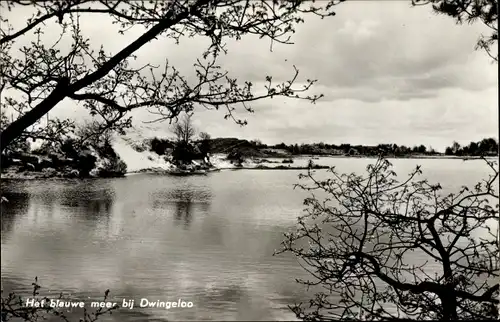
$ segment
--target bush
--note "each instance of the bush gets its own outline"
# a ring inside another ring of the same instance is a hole
[[[76,147],[76,142],[73,138],[68,138],[61,144],[60,148],[61,152],[66,156],[70,158],[74,158],[78,157],[78,152],[79,152]],[[52,152],[52,151],[44,149],[46,151]]]
[[[105,140],[101,145],[95,145],[94,148],[100,157],[105,158],[109,158],[114,159],[119,157],[116,153],[109,140]]]
[[[240,162],[240,163],[244,161],[244,157],[242,152],[236,149],[234,149],[227,155],[227,159],[233,161]]]
[[[146,142],[141,143],[143,144],[132,144],[132,148],[137,152],[141,153],[145,151],[146,151],[147,147],[146,149]],[[147,144],[148,145],[149,145],[149,141]]]
[[[190,163],[194,160],[195,160],[198,155],[198,154],[195,148],[192,144],[184,142],[179,142],[173,150],[172,153],[172,158],[174,162],[179,163]]]
[[[97,174],[100,177],[119,177],[124,175],[127,171],[127,166],[124,161],[123,161],[118,157],[111,159],[105,159],[102,164],[99,168]]]
[[[96,167],[97,159],[89,150],[85,150],[80,152],[79,152],[75,158],[75,163],[74,167],[79,171],[79,176],[84,177],[89,176],[90,172]]]
[[[160,139],[155,137],[151,141],[151,147],[150,151],[157,153],[159,155],[163,155],[165,154],[167,149],[169,148],[173,148],[173,144],[168,141],[169,140]]]
[[[98,124],[93,123],[89,123],[79,128],[77,132],[78,139],[69,141],[69,143],[74,143],[64,149],[70,153],[76,153],[77,166],[81,176],[88,176],[91,171],[95,169],[98,176],[103,177],[111,177],[122,176],[127,172],[127,167],[117,154],[112,145],[112,141],[111,132],[108,131],[103,133],[97,132]],[[86,139],[86,141],[77,145],[76,142],[82,142],[82,139]],[[96,156],[92,155],[91,148],[95,151]]]

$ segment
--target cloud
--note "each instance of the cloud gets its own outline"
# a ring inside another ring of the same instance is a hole
[[[332,102],[323,100],[315,105],[295,100],[264,102],[255,107],[255,114],[239,113],[248,119],[249,123],[245,128],[239,128],[234,124],[222,121],[221,116],[211,112],[200,111],[195,116],[201,129],[217,136],[238,136],[250,139],[261,138],[264,142],[275,143],[316,142],[365,144],[392,143],[410,145],[418,144],[431,145],[437,149],[442,149],[453,141],[468,142],[495,135],[498,128],[497,89],[490,89],[480,92],[471,92],[461,89],[448,89],[442,91],[439,97],[427,97],[402,101],[395,99],[376,102],[365,102],[352,99],[340,99]]]
[[[394,91],[404,91],[407,98],[410,88],[418,98],[420,89],[431,90],[435,93],[440,89],[450,87],[473,88],[489,86],[496,82],[495,70],[484,73],[491,66],[482,59],[478,60],[472,50],[483,26],[479,24],[468,26],[456,26],[451,18],[433,15],[428,7],[411,8],[404,2],[381,3],[377,2],[355,2],[339,5],[337,17],[324,20],[308,19],[297,34],[296,46],[286,53],[308,77],[319,79],[319,84],[335,88],[361,89],[359,96],[363,97],[366,88],[390,88]],[[474,74],[465,76],[465,71]],[[367,94],[369,101],[374,100]]]

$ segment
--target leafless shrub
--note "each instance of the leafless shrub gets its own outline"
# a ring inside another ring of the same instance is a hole
[[[495,233],[491,228],[492,222],[498,221],[498,193],[494,190],[498,184],[498,171],[494,163],[485,159],[492,172],[491,177],[470,188],[464,187],[456,194],[440,195],[441,186],[418,178],[421,173],[419,166],[404,180],[398,181],[389,161],[380,158],[376,163],[367,167],[365,176],[353,174],[340,174],[333,168],[329,170],[332,178],[317,181],[311,170],[300,179],[308,179],[310,183],[296,185],[301,189],[327,195],[324,199],[314,195],[305,200],[306,214],[298,218],[298,228],[287,235],[278,253],[290,252],[299,258],[313,278],[299,283],[320,288],[308,307],[298,304],[291,308],[300,319],[311,320],[362,319],[380,320],[408,318],[422,320],[430,319],[447,320],[467,319],[480,320],[498,318],[499,260],[498,227]]]

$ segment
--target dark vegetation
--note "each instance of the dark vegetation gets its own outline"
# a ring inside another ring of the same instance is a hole
[[[172,141],[167,139],[161,139],[154,137],[150,142],[150,148],[149,150],[158,154],[159,155],[166,155],[167,153],[172,151],[175,145],[176,144]],[[138,152],[143,152],[140,150],[138,150]]]
[[[202,131],[199,135],[195,140],[196,131],[191,121],[191,116],[185,115],[172,127],[172,132],[176,137],[172,139],[160,138],[156,137],[152,139],[146,140],[142,144],[134,146],[136,151],[141,152],[146,149],[159,155],[164,156],[175,164],[178,168],[182,168],[191,165],[194,160],[201,160],[203,164],[198,166],[199,170],[203,165],[206,170],[211,167],[210,159],[211,147],[211,142],[210,135]]]
[[[493,138],[486,138],[482,140],[477,142],[471,142],[466,146],[460,146],[460,144],[456,142],[453,142],[452,146],[446,147],[445,151],[445,155],[468,156],[497,156],[499,153],[499,146],[498,141]]]
[[[210,135],[203,132],[199,134],[199,140],[194,140],[196,130],[191,121],[191,115],[184,115],[184,117],[175,124],[172,131],[176,138],[175,139],[171,153],[174,164],[181,168],[190,165],[195,160],[203,160],[206,169],[211,166],[209,159],[209,154],[211,150],[210,141]],[[165,146],[167,141],[162,141]]]
[[[296,230],[286,234],[279,253],[288,252],[294,254],[310,274],[311,280],[297,280],[303,284],[316,289],[315,296],[305,305],[299,303],[290,307],[299,319],[307,321],[362,320],[430,320],[451,321],[460,320],[499,320],[500,234],[498,223],[499,204],[498,183],[498,165],[484,159],[491,171],[491,176],[472,187],[463,187],[455,193],[444,193],[440,184],[417,178],[422,172],[418,166],[410,175],[399,180],[388,161],[381,158],[373,165],[369,165],[364,175],[339,173],[332,167],[329,179],[317,179],[312,170],[299,178],[309,181],[296,186],[313,194],[303,202],[307,208],[304,215],[298,218]],[[451,17],[457,24],[481,22],[490,29],[490,35],[480,37],[475,48],[485,51],[494,61],[498,63],[498,0],[477,1],[413,0],[413,5],[431,5],[435,13]],[[457,142],[445,150],[445,155],[470,156],[498,156],[498,140],[485,139],[462,148]],[[425,147],[420,147],[420,153],[424,152]]]
[[[436,320],[445,321],[468,320],[472,321],[499,320],[500,232],[498,225],[499,202],[498,187],[498,164],[485,160],[492,172],[489,177],[472,187],[464,186],[456,193],[444,193],[440,184],[417,178],[423,173],[418,166],[410,175],[399,180],[388,161],[380,157],[376,164],[367,166],[365,174],[340,174],[332,167],[329,179],[317,179],[312,171],[299,177],[309,182],[297,184],[299,188],[314,193],[303,202],[307,208],[304,215],[298,218],[296,230],[286,234],[279,253],[289,252],[295,255],[310,274],[311,279],[297,281],[309,287],[316,287],[316,294],[306,306],[299,302],[291,308],[299,319],[308,321],[361,320]],[[491,35],[479,37],[476,48],[484,50],[494,61],[498,63],[498,0],[477,1],[412,0],[415,5],[431,5],[435,13],[451,17],[458,24],[480,22],[490,28]],[[462,147],[455,142],[445,150],[445,155],[468,156],[498,156],[498,140],[485,139]]]
[[[408,147],[403,145],[391,144],[381,144],[374,146],[369,146],[345,144],[338,145],[322,143],[297,145],[299,144],[287,145],[283,143],[269,147],[271,148],[284,150],[294,155],[306,154],[309,155],[347,155],[352,156],[356,155],[365,156],[378,156],[382,155],[388,157],[409,157],[417,155],[423,155],[434,156],[443,155],[443,153],[438,152],[431,147],[428,148],[423,145],[416,145],[412,147]],[[498,141],[492,138],[488,138],[476,143],[472,143],[468,146],[457,150],[449,154],[450,148],[446,148],[445,155],[470,156],[494,156],[498,155]]]
[[[165,139],[155,137],[155,138],[146,141],[145,144],[149,151],[153,152],[161,156],[171,156],[173,163],[179,163],[188,164],[195,160],[203,160],[210,156],[211,149],[210,140],[203,139],[186,142],[182,141],[176,142],[175,140]],[[137,146],[136,150],[141,153],[142,147],[141,146]]]
[[[32,150],[26,140],[22,146],[10,146],[2,155],[2,177],[27,178],[49,178],[53,177],[72,178],[101,177],[112,177],[123,176],[127,170],[127,166],[116,153],[111,145],[112,141],[110,131],[96,136],[90,135],[96,128],[91,122],[75,130],[75,134],[56,141],[39,140],[42,144],[37,148]]]
[[[377,157],[381,155],[387,157],[398,157],[407,158],[415,156],[473,156],[477,157],[486,156],[494,156],[498,155],[498,141],[493,138],[484,139],[478,142],[471,142],[468,146],[462,147],[455,141],[451,147],[446,147],[445,153],[435,151],[432,147],[427,148],[423,145],[416,145],[412,147],[394,144],[381,144],[374,146],[369,146],[345,144],[338,145],[323,143],[324,142],[309,144],[292,144],[288,145],[284,143],[273,145],[267,145],[259,141],[233,138],[215,138],[204,141],[210,152],[211,153],[227,153],[229,159],[235,160],[249,158],[288,158],[295,155],[338,156],[366,156]],[[155,138],[149,142],[150,150],[163,156],[173,149],[175,143],[173,140]],[[194,141],[197,146],[203,141]]]
[[[458,24],[472,24],[478,22],[482,23],[487,28],[488,34],[481,34],[476,43],[475,50],[482,50],[491,58],[493,63],[498,63],[498,0],[457,0],[453,1],[443,0],[412,0],[413,6],[431,6],[434,13],[452,18]]]
[[[498,219],[498,165],[485,160],[491,169],[491,176],[472,187],[463,187],[456,193],[443,193],[440,184],[418,178],[423,173],[418,166],[413,172],[399,180],[388,161],[380,158],[376,163],[367,167],[365,174],[340,174],[332,167],[329,179],[319,181],[311,170],[299,177],[307,181],[296,186],[312,194],[303,202],[307,208],[305,214],[299,217],[296,230],[286,234],[282,249],[278,253],[289,252],[295,255],[311,275],[311,279],[298,281],[309,287],[318,286],[315,297],[306,305],[298,304],[291,308],[299,319],[329,321],[343,319],[387,320],[408,318],[419,320],[498,320],[500,266],[498,232],[494,227]]]
[[[288,166],[283,165],[273,166],[275,167],[270,167],[262,165],[259,165],[254,168],[250,168],[258,170],[261,169],[281,170],[302,170],[305,168],[303,167],[296,167],[288,165]],[[310,169],[315,169],[313,170],[320,169],[329,169],[329,167],[327,166],[312,164],[307,167]]]

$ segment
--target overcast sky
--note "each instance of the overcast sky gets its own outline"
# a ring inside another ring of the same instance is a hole
[[[315,106],[305,101],[275,99],[256,102],[250,106],[256,110],[253,115],[239,109],[238,116],[249,121],[245,128],[223,119],[224,113],[197,109],[193,120],[200,131],[206,131],[213,136],[236,137],[261,140],[266,143],[315,142],[365,144],[392,143],[409,145],[422,144],[442,150],[454,140],[464,143],[498,135],[498,68],[484,52],[473,50],[477,38],[488,30],[480,24],[457,26],[450,17],[434,15],[429,6],[412,8],[409,1],[357,1],[338,5],[335,17],[322,20],[310,17],[298,27],[293,39],[294,45],[275,45],[273,52],[269,51],[269,41],[249,38],[228,45],[229,54],[221,59],[223,66],[235,77],[259,84],[267,74],[279,79],[285,79],[293,74],[292,63],[299,67],[301,79],[319,79],[314,91],[326,95]],[[161,63],[166,57],[182,71],[192,69],[192,63],[206,44],[198,38],[182,40],[179,45],[160,39],[140,49],[137,53],[143,62]],[[82,23],[85,31],[95,45],[104,44],[106,49],[112,51],[121,50],[137,33],[131,32],[130,37],[120,36],[107,22],[95,19]],[[164,124],[145,125],[140,121],[149,119],[145,112],[135,113],[135,123],[150,134],[169,135],[168,126]],[[57,107],[51,115],[76,117],[82,114],[81,109],[73,106],[71,102],[65,101]]]

